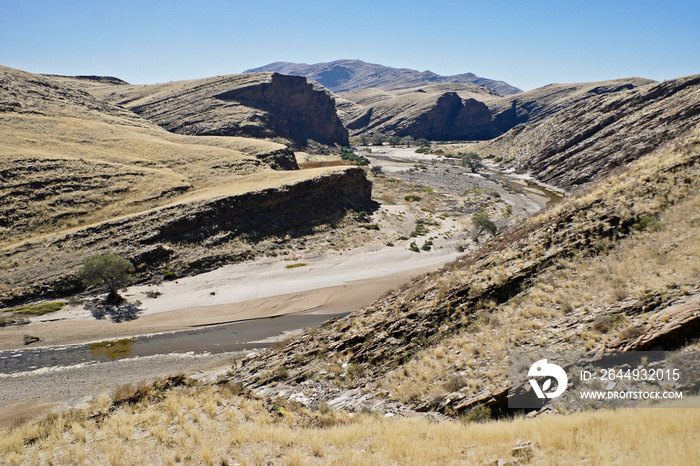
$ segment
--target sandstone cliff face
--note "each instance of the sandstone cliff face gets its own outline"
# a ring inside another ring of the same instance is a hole
[[[540,180],[567,189],[598,179],[665,144],[672,141],[700,123],[700,75],[694,75],[614,93],[598,95],[581,101],[533,124],[519,126],[483,147],[483,153],[492,153],[506,159],[515,158],[520,169],[529,171]]]
[[[222,264],[248,258],[251,249],[241,246],[241,239],[253,241],[272,235],[303,235],[315,226],[336,220],[349,210],[371,210],[371,184],[360,167],[315,169],[293,172],[300,178],[284,183],[290,172],[277,172],[277,180],[255,182],[256,189],[202,199],[184,200],[174,204],[41,239],[32,240],[0,252],[0,263],[6,272],[0,287],[0,307],[33,299],[63,296],[80,291],[82,286],[76,276],[83,259],[106,251],[118,253],[131,260],[137,267],[137,271],[147,275],[165,266],[185,273],[206,271]],[[47,267],[40,257],[50,257],[51,267]]]
[[[332,96],[323,88],[310,84],[302,77],[265,73],[235,75],[199,80],[147,86],[116,86],[111,89],[94,91],[100,96],[109,101],[123,106],[175,133],[193,135],[240,136],[260,138],[281,138],[290,141],[299,146],[305,146],[311,141],[328,145],[348,145],[347,133],[336,113]]]

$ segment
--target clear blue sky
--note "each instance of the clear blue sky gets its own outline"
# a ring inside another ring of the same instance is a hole
[[[391,66],[433,71],[444,75],[471,72],[484,77],[499,79],[526,90],[555,82],[577,82],[636,76],[660,80],[700,73],[700,1],[617,0],[423,1],[412,0],[298,1],[264,0],[252,1],[60,1],[0,0],[0,64],[37,73],[114,75],[133,83],[145,84],[236,73],[275,61],[312,63],[350,58]]]

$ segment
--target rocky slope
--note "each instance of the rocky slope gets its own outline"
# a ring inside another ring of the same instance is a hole
[[[507,387],[505,362],[509,352],[541,349],[595,351],[605,348],[635,348],[637,341],[663,343],[665,349],[683,348],[697,339],[700,286],[696,261],[700,239],[700,125],[674,138],[673,145],[660,146],[630,165],[628,171],[597,184],[549,210],[500,233],[476,253],[392,293],[364,309],[242,361],[233,376],[264,396],[279,396],[311,406],[327,403],[329,407],[400,412],[405,410],[436,411],[451,415],[463,413],[478,406],[488,406],[494,414],[503,409]],[[620,145],[636,137],[630,133],[617,133]]]
[[[521,90],[504,82],[476,76],[472,73],[467,73],[450,76],[441,76],[429,71],[420,72],[412,69],[400,69],[374,64],[367,63],[360,60],[337,60],[329,63],[305,64],[282,62],[277,62],[253,69],[247,70],[246,73],[265,72],[273,72],[292,75],[303,76],[310,80],[318,82],[335,93],[340,93],[359,89],[374,88],[385,90],[391,90],[416,87],[439,83],[470,83],[488,87],[500,95],[512,95],[521,92]]]
[[[238,136],[260,138],[276,138],[290,141],[298,146],[306,146],[311,142],[329,145],[348,145],[347,133],[336,113],[332,96],[322,87],[308,83],[305,78],[274,73],[256,73],[209,78],[205,79],[143,86],[115,86],[111,88],[94,90],[96,95],[112,103],[123,106],[166,129],[179,134],[194,135]]]
[[[700,122],[700,74],[656,83],[652,83],[627,90],[628,84],[614,83],[607,86],[624,90],[585,98],[580,92],[574,95],[582,97],[552,103],[547,107],[534,109],[528,124],[515,127],[503,136],[484,145],[482,152],[513,160],[518,169],[531,171],[538,179],[566,189],[571,189],[604,176],[612,170],[624,166],[677,137]],[[585,95],[598,93],[595,88],[585,91]]]
[[[527,122],[534,123],[539,121],[560,111],[565,110],[582,101],[601,94],[611,94],[649,84],[656,81],[642,78],[626,78],[621,79],[587,83],[561,84],[552,84],[516,95],[503,98],[485,100],[491,111],[495,128],[498,133],[504,133],[518,124]]]

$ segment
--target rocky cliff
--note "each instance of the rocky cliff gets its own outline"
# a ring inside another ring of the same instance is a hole
[[[96,94],[106,100],[123,106],[175,133],[192,135],[241,136],[260,138],[279,138],[290,141],[297,146],[305,146],[312,141],[327,145],[348,145],[347,132],[337,116],[332,95],[320,86],[309,84],[304,77],[282,75],[274,73],[255,73],[145,86],[115,86],[109,89],[95,90]]]
[[[532,172],[538,179],[566,189],[571,189],[602,177],[619,167],[623,168],[634,160],[677,138],[700,122],[700,74],[624,90],[610,93],[603,93],[568,104],[563,109],[556,105],[551,112],[541,113],[526,125],[517,126],[501,137],[484,145],[482,151],[508,159],[513,159],[520,169]]]
[[[400,90],[361,89],[340,94],[336,100],[340,116],[352,135],[377,133],[435,140],[481,140],[496,137],[523,123],[534,124],[584,101],[601,95],[618,93],[655,82],[639,78],[623,79],[591,83],[569,84],[554,84],[530,91],[504,97],[485,87],[472,84],[445,83]]]

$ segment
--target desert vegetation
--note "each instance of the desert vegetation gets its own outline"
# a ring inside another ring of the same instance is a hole
[[[505,421],[471,421],[467,418],[454,420],[387,418],[370,411],[352,414],[320,406],[312,410],[282,399],[262,398],[238,385],[224,383],[204,386],[174,376],[148,385],[122,387],[109,398],[100,398],[87,408],[68,411],[1,432],[0,453],[7,464],[66,463],[85,461],[97,464],[176,463],[227,464],[409,464],[413,465],[515,462],[552,465],[573,462],[659,464],[691,464],[700,453],[697,435],[699,419],[686,414],[699,402],[694,398],[669,408],[605,410],[529,419],[518,417]],[[654,434],[650,437],[648,427],[654,424]]]

